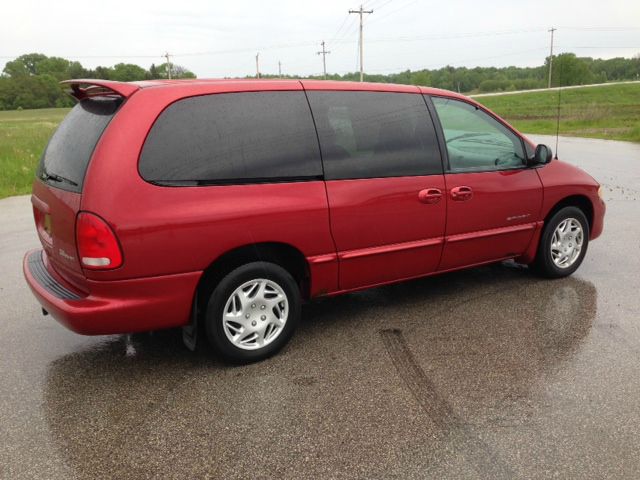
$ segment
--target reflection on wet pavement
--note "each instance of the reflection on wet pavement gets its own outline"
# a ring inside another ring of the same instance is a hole
[[[640,408],[638,298],[639,259],[626,253],[640,244],[637,202],[618,195],[610,199],[605,235],[591,245],[584,264],[574,277],[555,281],[542,280],[510,262],[313,302],[304,307],[304,320],[293,340],[280,355],[261,363],[242,367],[224,365],[206,351],[191,353],[183,347],[179,331],[111,337],[80,337],[64,330],[48,317],[43,317],[20,277],[20,253],[34,242],[27,199],[0,201],[0,211],[15,207],[21,215],[1,217],[16,227],[1,240],[0,259],[8,272],[1,280],[0,382],[4,386],[0,406],[0,478],[148,478],[152,477],[241,478],[636,478],[640,472]],[[638,174],[640,164],[634,164],[627,178]]]
[[[195,476],[215,472],[222,478],[252,476],[257,464],[266,477],[294,476],[303,465],[311,479],[339,466],[367,477],[387,474],[401,467],[396,474],[430,472],[439,476],[452,460],[482,476],[512,478],[514,471],[482,435],[482,429],[531,427],[546,405],[539,384],[570,359],[590,330],[596,311],[596,291],[589,282],[573,279],[550,283],[533,278],[526,271],[498,266],[310,304],[305,310],[305,321],[291,348],[267,362],[246,367],[228,367],[217,363],[205,352],[194,355],[183,349],[177,331],[117,338],[55,360],[48,369],[44,391],[44,413],[52,439],[64,461],[89,478],[106,471],[136,476],[157,475],[184,462],[183,469],[193,465],[193,457],[200,458]]]

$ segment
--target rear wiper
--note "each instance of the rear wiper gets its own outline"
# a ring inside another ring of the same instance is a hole
[[[72,180],[62,176],[56,174],[43,171],[41,177],[44,180],[52,180],[58,182],[65,182],[70,184],[73,186],[78,186],[78,184]]]

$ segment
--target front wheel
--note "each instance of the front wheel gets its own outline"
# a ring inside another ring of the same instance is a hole
[[[531,266],[535,272],[548,278],[558,278],[567,276],[575,272],[582,262],[587,250],[589,239],[589,224],[582,210],[576,207],[564,207],[554,214],[546,224],[541,237],[536,258]]]
[[[300,294],[298,286],[292,276],[280,266],[266,262],[253,262],[237,268],[224,277],[214,290],[209,300],[205,318],[206,330],[209,341],[225,359],[243,363],[261,360],[274,354],[287,343],[294,331],[300,316]]]

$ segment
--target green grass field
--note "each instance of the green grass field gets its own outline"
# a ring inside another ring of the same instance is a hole
[[[563,90],[561,93],[560,134],[564,135],[640,142],[640,84],[623,84]],[[497,96],[479,96],[477,100],[504,118],[521,132],[543,134],[555,134],[558,97],[558,91],[536,92]]]
[[[49,138],[56,127],[69,110],[53,108],[49,109],[14,111],[0,111],[0,198],[15,195],[24,194],[30,192],[34,174],[40,157]]]
[[[560,135],[567,135],[640,142],[640,84],[627,84],[564,90],[562,93]],[[43,110],[0,111],[0,198],[29,192],[38,161],[52,132],[68,111],[68,109],[41,109]],[[478,97],[479,101],[507,120],[523,133],[554,134],[558,92],[534,92],[510,95]]]

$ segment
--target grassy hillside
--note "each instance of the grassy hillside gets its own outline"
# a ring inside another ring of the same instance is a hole
[[[640,142],[640,83],[571,89],[561,91],[560,134],[565,135]],[[519,130],[526,133],[555,134],[558,97],[558,91],[552,91],[478,97],[477,100],[508,121]]]
[[[31,192],[30,191],[35,169],[46,144],[53,131],[67,113],[69,109],[54,108],[49,109],[14,111],[0,111],[0,198]]]

